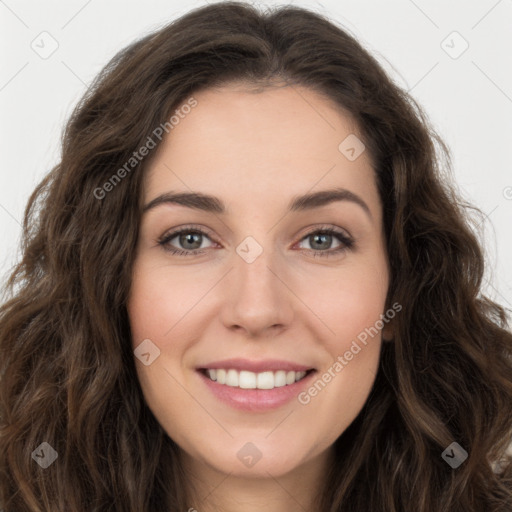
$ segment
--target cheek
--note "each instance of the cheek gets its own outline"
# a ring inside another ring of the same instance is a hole
[[[312,309],[323,323],[329,328],[331,335],[326,337],[331,348],[330,352],[344,350],[347,344],[365,330],[374,326],[384,312],[388,283],[386,266],[379,261],[378,265],[365,263],[344,268],[336,275],[332,275],[315,279],[303,280],[300,293],[306,303],[312,305]]]
[[[318,377],[319,381],[303,400],[307,401],[311,397],[322,396],[315,405],[323,410],[326,417],[332,417],[333,412],[342,404],[345,412],[353,419],[366,400],[374,381],[378,366],[381,343],[382,316],[385,312],[385,302],[388,284],[386,266],[379,261],[376,265],[367,262],[363,265],[344,269],[335,278],[328,281],[317,280],[317,286],[304,287],[302,293],[308,293],[307,303],[314,305],[314,311],[324,324],[329,327],[330,334],[322,338],[322,347],[330,356]],[[341,428],[335,421],[332,428]]]
[[[163,266],[141,266],[135,267],[128,306],[128,312],[134,345],[146,338],[159,340],[159,344],[170,338],[172,333],[179,324],[195,307],[214,282],[211,276],[203,275],[201,271],[196,272],[192,279],[189,273]]]
[[[187,416],[176,413],[190,408],[190,396],[178,382],[184,382],[179,363],[186,349],[187,337],[187,323],[183,320],[205,290],[206,284],[200,285],[197,280],[190,280],[188,287],[182,274],[164,267],[141,265],[134,268],[131,290],[127,306],[132,337],[132,349],[136,349],[143,340],[150,339],[160,351],[159,355],[147,366],[136,360],[136,371],[145,401],[159,423],[176,442],[185,443],[187,438],[185,433],[194,427],[187,423]]]

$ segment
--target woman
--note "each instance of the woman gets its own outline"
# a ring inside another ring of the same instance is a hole
[[[11,296],[0,311],[0,345],[2,365],[0,460],[0,502],[6,511],[78,510],[99,511],[253,511],[506,511],[512,506],[512,466],[506,452],[512,433],[512,339],[504,309],[480,294],[484,261],[464,208],[442,172],[449,164],[448,152],[414,101],[385,75],[380,66],[352,37],[323,17],[300,8],[284,7],[265,14],[242,3],[226,2],[199,8],[125,49],[107,65],[74,112],[64,134],[62,160],[34,191],[25,212],[23,258],[9,280]]]

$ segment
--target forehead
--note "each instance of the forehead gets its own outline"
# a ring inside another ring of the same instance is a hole
[[[165,189],[191,190],[222,196],[228,201],[239,202],[241,206],[262,197],[267,201],[288,202],[289,197],[319,188],[343,187],[365,196],[368,202],[378,202],[373,168],[370,156],[364,150],[355,160],[347,158],[344,141],[360,141],[358,127],[352,118],[330,100],[310,89],[296,86],[284,86],[268,88],[255,92],[241,83],[205,90],[192,95],[198,101],[196,106],[176,124],[163,141],[146,175],[146,199],[150,199]]]
[[[235,84],[212,89],[207,89],[194,94],[197,104],[173,129],[166,141],[177,147],[179,143],[188,144],[192,142],[214,152],[220,142],[224,142],[229,148],[224,147],[222,153],[214,155],[220,157],[224,154],[228,157],[238,156],[242,150],[253,156],[259,155],[268,158],[277,156],[319,158],[325,159],[338,154],[338,139],[342,136],[358,133],[357,125],[350,115],[325,97],[312,90],[297,86],[278,86],[256,91],[244,85]],[[285,151],[293,148],[293,153]]]

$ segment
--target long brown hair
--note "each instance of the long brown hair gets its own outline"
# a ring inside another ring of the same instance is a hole
[[[323,512],[404,511],[503,512],[512,510],[512,466],[504,454],[512,436],[512,338],[505,309],[481,294],[484,265],[482,249],[471,225],[470,207],[459,198],[449,180],[450,154],[416,102],[388,78],[378,63],[353,37],[325,17],[301,8],[288,6],[262,11],[243,3],[223,2],[198,8],[122,50],[104,68],[75,109],[63,134],[61,160],[36,188],[26,206],[23,229],[22,257],[7,281],[8,296],[0,310],[0,356],[2,376],[0,398],[0,507],[9,512],[72,510],[149,512],[187,510],[186,479],[180,464],[178,446],[168,437],[146,406],[136,374],[126,307],[141,213],[142,179],[156,149],[136,162],[129,160],[163,126],[170,130],[169,117],[198,90],[235,81],[264,88],[276,81],[311,87],[354,117],[373,161],[382,203],[391,277],[387,303],[404,305],[394,320],[394,341],[383,345],[379,369],[372,392],[360,414],[334,444],[335,462],[330,468],[318,510]],[[468,453],[468,458],[454,470],[441,455],[455,441]],[[59,456],[46,470],[36,463],[32,452],[47,442]]]

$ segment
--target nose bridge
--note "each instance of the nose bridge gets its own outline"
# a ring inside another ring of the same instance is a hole
[[[236,249],[236,256],[234,260],[235,269],[233,278],[235,279],[233,292],[239,295],[239,300],[254,302],[258,299],[263,301],[276,299],[276,293],[279,294],[278,286],[275,275],[269,270],[275,266],[275,250],[270,245],[269,236],[264,243],[265,245],[259,243],[252,237],[248,237],[240,243]]]
[[[290,322],[292,313],[291,297],[285,286],[276,275],[279,266],[277,260],[278,253],[269,244],[272,237],[267,237],[265,242],[266,246],[252,237],[247,237],[237,247],[233,259],[234,268],[230,275],[227,283],[226,298],[224,306],[223,319],[227,326],[237,325],[244,328],[248,331],[254,332],[277,325],[284,325]]]

